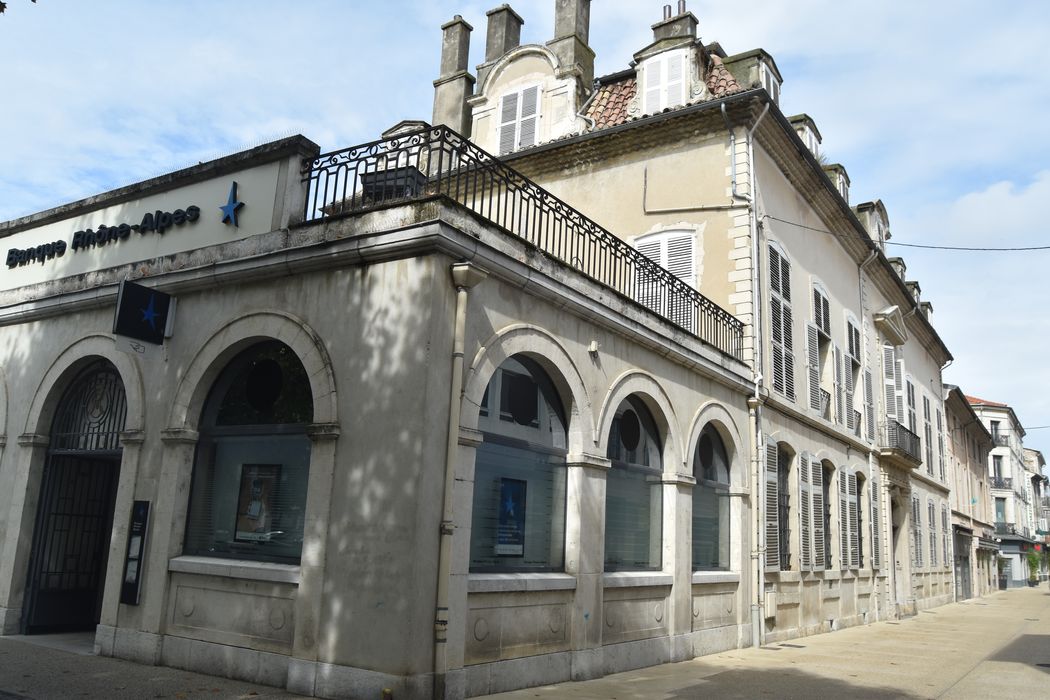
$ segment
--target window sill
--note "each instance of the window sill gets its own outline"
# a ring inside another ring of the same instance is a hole
[[[192,556],[181,556],[169,560],[168,570],[172,572],[214,576],[229,578],[299,585],[301,577],[300,566],[245,560]]]
[[[739,583],[741,577],[738,573],[727,571],[697,571],[692,573],[692,581],[693,585],[724,583]]]
[[[504,574],[470,574],[468,578],[468,593],[522,592],[533,591],[576,590],[576,577],[572,575],[563,573],[506,573]]]
[[[603,587],[608,588],[668,586],[673,586],[673,575],[660,572],[610,572],[603,574]]]

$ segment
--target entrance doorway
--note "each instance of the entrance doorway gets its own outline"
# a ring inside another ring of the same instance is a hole
[[[62,396],[52,424],[50,446],[43,473],[27,581],[23,632],[27,634],[94,629],[100,618],[121,453],[119,434],[125,423],[126,407],[124,390],[118,373],[109,362],[101,360],[82,370]]]

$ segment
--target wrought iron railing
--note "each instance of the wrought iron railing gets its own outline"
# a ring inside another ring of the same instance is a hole
[[[902,451],[917,461],[921,461],[921,442],[920,438],[895,420],[889,419],[884,427],[883,436],[883,447]]]
[[[996,446],[1010,446],[1009,436],[1005,434],[1000,434],[996,433],[998,434],[993,434],[993,441]]]
[[[302,175],[308,189],[304,220],[308,222],[400,201],[410,201],[438,195],[445,196],[531,244],[544,253],[655,312],[732,357],[742,359],[743,323],[656,263],[561,200],[450,129],[436,125],[354,147],[326,153],[305,164]]]
[[[990,480],[991,484],[991,488],[996,489],[1012,490],[1012,478],[1008,477],[992,476]]]
[[[1015,523],[997,522],[995,524],[995,533],[999,535],[1014,535],[1019,534],[1018,529]]]

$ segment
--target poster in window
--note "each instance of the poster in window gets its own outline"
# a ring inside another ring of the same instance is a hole
[[[526,502],[526,481],[501,477],[497,525],[497,540],[495,550],[495,554],[499,556],[524,556]]]
[[[244,464],[241,468],[241,475],[237,514],[235,539],[239,541],[252,542],[269,541],[274,534],[272,523],[281,465],[275,464]]]

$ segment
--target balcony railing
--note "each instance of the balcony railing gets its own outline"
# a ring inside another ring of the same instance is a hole
[[[995,524],[995,533],[998,535],[1016,535],[1020,533],[1015,523],[997,522]]]
[[[993,476],[990,480],[991,484],[991,488],[995,489],[1012,490],[1012,478],[1008,477]]]
[[[1009,436],[1004,434],[993,434],[993,441],[996,446],[1010,446]]]
[[[445,196],[536,247],[540,251],[657,313],[726,354],[741,360],[742,356],[743,323],[665,269],[559,199],[452,130],[439,126],[428,127],[374,142],[323,154],[304,165],[302,176],[308,187],[304,221],[309,222],[390,203]]]
[[[901,452],[910,457],[917,463],[921,463],[921,442],[920,438],[895,420],[889,419],[884,427],[883,434],[882,448]]]

